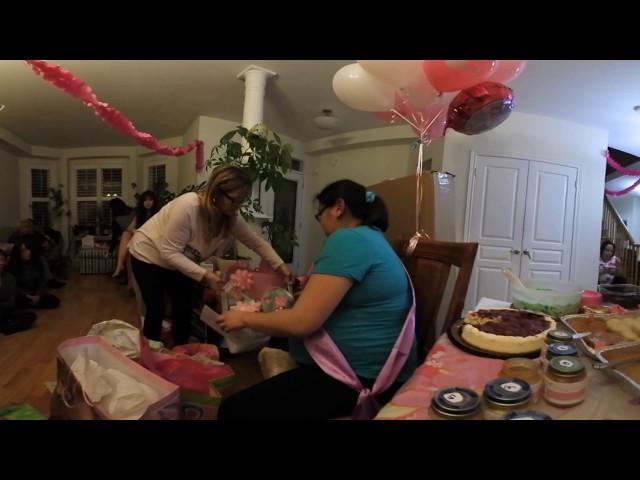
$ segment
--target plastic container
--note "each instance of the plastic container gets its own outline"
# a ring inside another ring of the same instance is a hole
[[[632,284],[612,284],[610,285],[598,285],[598,289],[602,296],[602,300],[607,303],[617,304],[624,308],[631,309],[637,308],[640,303],[640,287]]]
[[[602,294],[598,292],[589,290],[585,290],[582,294],[581,301],[581,307],[597,308],[602,306]]]
[[[548,315],[552,317],[559,318],[565,315],[575,314],[579,312],[583,290],[581,285],[573,282],[545,280],[526,280],[522,282],[526,288],[522,288],[516,285],[512,285],[512,302],[515,307],[523,310],[527,310]]]

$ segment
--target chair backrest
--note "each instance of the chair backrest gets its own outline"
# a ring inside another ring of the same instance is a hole
[[[422,362],[431,348],[442,332],[447,331],[455,321],[461,318],[465,300],[479,244],[475,242],[456,242],[442,241],[420,238],[411,255],[406,253],[411,237],[401,237],[396,241],[395,250],[402,260],[412,280],[416,297],[416,333],[418,348],[418,360]],[[443,302],[444,296],[452,266],[458,267],[458,272],[442,327],[438,328],[437,323],[438,313]]]

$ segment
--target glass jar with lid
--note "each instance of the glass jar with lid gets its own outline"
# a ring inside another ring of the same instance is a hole
[[[518,411],[513,411],[501,417],[501,420],[552,420],[552,417],[544,413],[538,411],[534,411],[516,410]]]
[[[538,362],[528,358],[514,357],[505,360],[498,376],[509,378],[509,377],[522,379],[529,383],[531,390],[531,401],[535,403],[542,397],[543,378],[540,370],[540,366]]]
[[[441,388],[433,396],[428,412],[430,418],[434,420],[479,420],[483,418],[482,414],[480,396],[473,390],[466,387],[454,387]]]
[[[512,411],[519,410],[527,410],[531,401],[531,388],[528,382],[519,378],[507,377],[500,377],[490,381],[485,385],[483,393],[483,412],[485,420],[498,420],[504,415]]]
[[[548,362],[547,356],[547,352],[549,345],[556,344],[574,344],[573,339],[573,335],[569,332],[563,330],[556,329],[548,331],[545,339],[544,344],[541,349],[540,354],[540,359],[545,369]]]
[[[584,364],[578,357],[572,356],[561,356],[550,359],[545,374],[545,381],[543,397],[548,404],[558,407],[571,407],[577,405],[583,401],[586,395],[587,383],[587,376]]]

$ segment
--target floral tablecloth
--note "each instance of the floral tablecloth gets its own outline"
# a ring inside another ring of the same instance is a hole
[[[489,380],[496,378],[503,364],[503,360],[476,356],[462,351],[453,345],[445,333],[436,343],[421,366],[417,368],[413,375],[396,394],[380,411],[374,420],[429,420],[428,407],[435,392],[441,388],[455,386],[471,388],[481,395],[484,386]],[[542,399],[531,405],[530,409],[546,413],[554,419],[636,419],[640,419],[640,398],[630,395],[604,373],[590,368],[593,361],[586,357],[581,357],[587,366],[588,378],[587,396],[584,402],[572,408],[559,408],[551,406]]]

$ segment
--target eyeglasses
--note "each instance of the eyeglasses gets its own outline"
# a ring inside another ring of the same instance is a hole
[[[237,207],[241,207],[246,202],[246,198],[244,197],[239,200],[232,198],[226,191],[222,190],[223,195],[228,199],[233,206]]]
[[[320,222],[320,217],[325,210],[328,207],[324,206],[314,215],[316,221]]]

